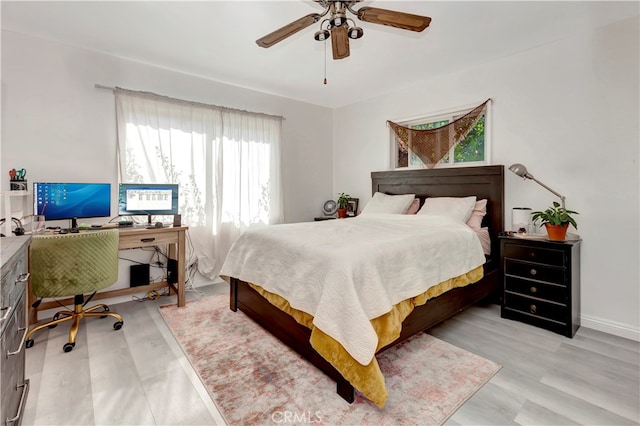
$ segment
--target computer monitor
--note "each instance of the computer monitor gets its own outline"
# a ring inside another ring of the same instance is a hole
[[[111,183],[87,183],[35,182],[33,186],[34,202],[34,214],[45,215],[45,221],[82,218],[107,217],[111,215]]]
[[[119,186],[118,205],[119,215],[148,215],[150,224],[152,215],[175,215],[179,213],[179,188],[178,184],[152,184],[130,183],[121,183]]]

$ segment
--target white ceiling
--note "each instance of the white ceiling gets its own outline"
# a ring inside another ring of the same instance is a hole
[[[324,43],[315,41],[313,35],[320,25],[315,24],[268,49],[256,46],[256,39],[306,14],[323,11],[321,7],[311,1],[162,1],[3,1],[1,13],[2,29],[28,34],[181,72],[328,107],[339,107],[412,85],[436,76],[490,61],[573,35],[582,31],[639,15],[640,2],[509,1],[365,1],[356,7],[372,6],[429,16],[433,22],[424,32],[418,33],[357,21],[364,30],[364,38],[350,41],[351,57],[336,61],[332,60],[330,41],[327,47],[326,73],[328,84],[324,85]]]

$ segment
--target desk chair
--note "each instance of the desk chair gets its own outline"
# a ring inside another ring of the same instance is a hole
[[[62,310],[57,312],[50,321],[37,325],[28,332],[25,343],[28,349],[35,343],[31,335],[46,327],[52,328],[63,322],[72,321],[69,333],[69,341],[63,347],[64,352],[69,352],[74,348],[80,320],[85,317],[94,316],[103,317],[110,316],[118,320],[112,325],[117,331],[124,325],[122,316],[109,310],[107,305],[101,304],[88,308],[84,308],[98,290],[108,287],[116,282],[118,277],[118,247],[119,235],[118,230],[101,230],[61,235],[33,235],[30,248],[30,284],[32,293],[39,299],[49,297],[53,298],[74,296],[74,310]],[[84,295],[91,293],[86,300]]]

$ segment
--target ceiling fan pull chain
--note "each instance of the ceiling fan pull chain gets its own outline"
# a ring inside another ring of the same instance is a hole
[[[326,65],[327,61],[326,57],[327,53],[326,54],[327,48],[327,42],[325,38],[324,43],[324,85],[328,84],[327,83],[326,72]]]

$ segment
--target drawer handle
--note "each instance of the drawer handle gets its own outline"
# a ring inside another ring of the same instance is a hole
[[[155,240],[154,236],[149,238],[142,238],[140,241],[145,243],[150,242],[156,241]]]
[[[533,314],[535,314],[537,310],[537,308],[535,304],[531,304],[533,305],[530,305],[530,312]]]
[[[537,270],[533,268],[530,270],[530,274],[533,276],[535,276],[537,274]]]
[[[5,426],[11,423],[14,424],[19,423],[19,420],[23,412],[26,399],[26,395],[28,394],[29,386],[29,381],[27,380],[22,384],[18,384],[15,388],[23,388],[22,393],[16,415],[15,417],[10,419],[8,417],[5,422]]]
[[[536,293],[537,292],[537,288],[534,286],[533,285],[530,289],[531,294],[532,293]]]
[[[26,273],[24,273],[19,276],[15,283],[20,283],[28,281],[29,277],[30,277],[30,273],[28,272]]]
[[[529,251],[529,256],[532,258],[536,258],[536,253],[535,251],[531,251],[530,253]]]
[[[25,342],[25,340],[27,333],[27,327],[18,329],[23,331],[23,335],[17,350],[11,352],[7,352],[7,358],[14,355],[21,353],[23,347]]]
[[[6,310],[5,314],[0,318],[0,322],[5,321],[8,317],[13,307],[9,306],[5,308],[1,308],[0,310]]]

